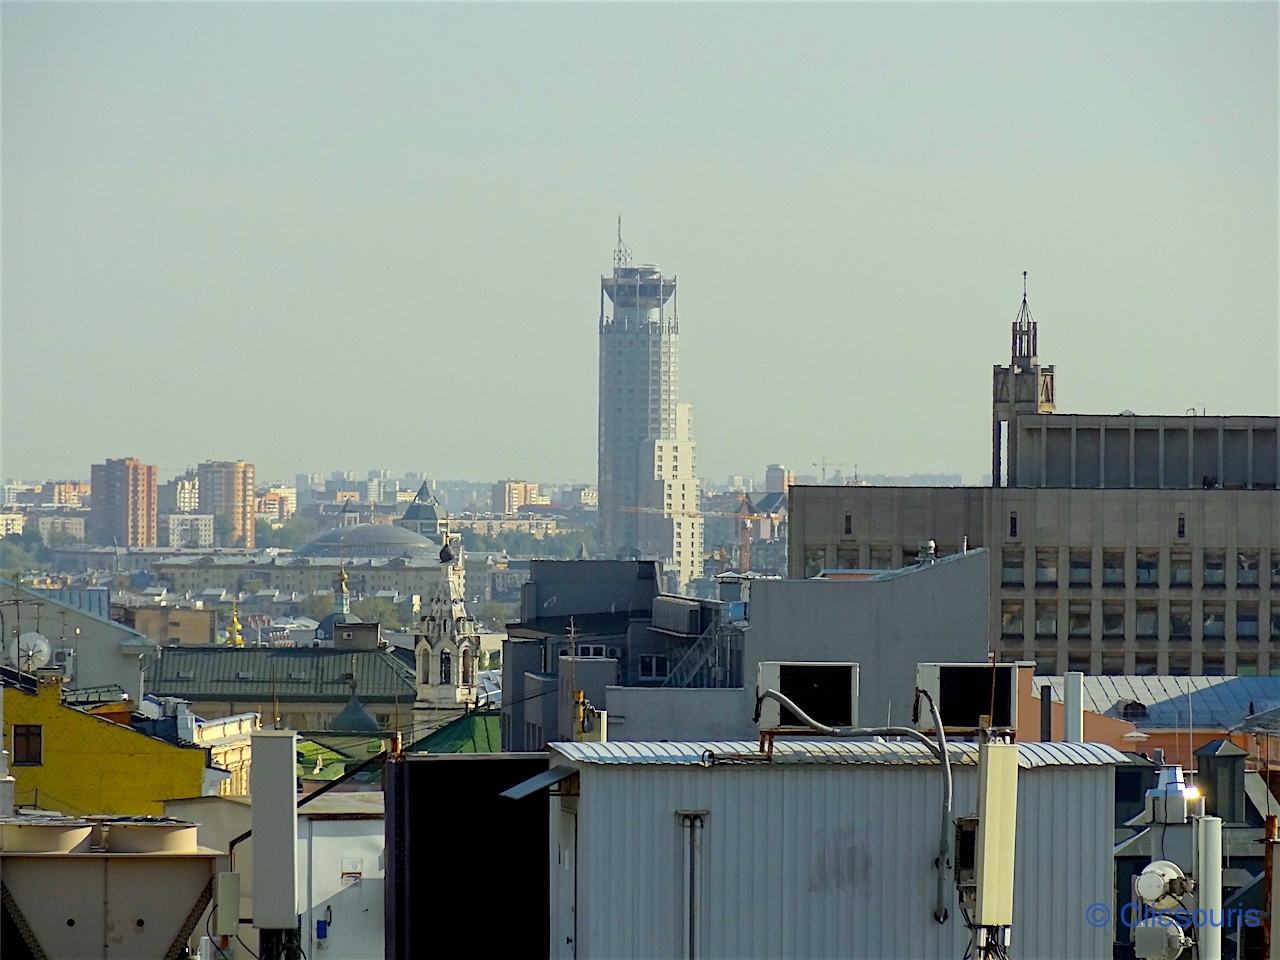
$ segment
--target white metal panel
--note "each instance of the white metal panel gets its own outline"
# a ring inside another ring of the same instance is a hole
[[[602,765],[580,764],[580,797],[552,801],[552,850],[559,841],[560,803],[577,804],[577,959],[680,955],[684,899],[680,811],[705,810],[700,936],[705,957],[953,958],[963,954],[967,939],[950,882],[946,889],[952,918],[943,926],[932,920],[939,810],[937,766],[827,764],[718,766],[672,765]],[[1013,943],[1018,957],[1043,958],[1109,955],[1111,930],[1087,925],[1084,908],[1096,901],[1109,902],[1111,886],[1112,767],[1096,764],[1030,768],[1020,776]],[[956,768],[955,813],[970,813],[976,808],[976,770],[971,766]],[[563,899],[553,899],[553,929],[562,922]]]
[[[298,903],[296,760],[297,735],[291,731],[261,731],[251,737],[253,760],[251,771],[253,850],[253,919],[255,928],[290,929],[297,923]]]
[[[303,944],[308,957],[335,960],[364,960],[382,955],[384,944],[384,877],[385,825],[382,819],[330,819],[304,816],[300,818],[300,839],[304,841],[305,898],[301,920]],[[330,921],[325,945],[321,947],[317,936],[317,919]]]

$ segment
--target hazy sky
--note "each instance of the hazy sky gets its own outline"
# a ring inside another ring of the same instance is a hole
[[[595,480],[598,276],[610,268],[617,214],[637,259],[678,275],[682,398],[693,402],[702,473],[716,480],[779,460],[804,473],[821,457],[876,473],[959,471],[972,483],[989,467],[990,366],[1006,361],[1025,268],[1044,361],[1057,364],[1059,411],[1280,415],[1280,337],[1277,304],[1277,7],[1276,3],[497,4],[3,3],[2,27],[2,473],[6,477],[82,477],[102,457],[137,456],[171,473],[205,458],[249,458],[264,476],[381,466],[451,477]]]

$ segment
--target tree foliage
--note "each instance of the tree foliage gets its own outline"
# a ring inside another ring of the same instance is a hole
[[[529,533],[517,532],[500,533],[490,537],[468,530],[460,533],[466,550],[478,552],[505,552],[511,557],[530,558],[568,559],[577,557],[584,543],[589,553],[594,556],[598,549],[597,529],[593,527],[584,527],[538,539]]]
[[[296,516],[284,522],[278,529],[273,529],[270,523],[260,519],[255,522],[255,543],[258,548],[276,548],[294,550],[302,546],[319,534],[319,526],[314,520]]]
[[[365,622],[376,622],[389,629],[398,629],[402,625],[394,604],[384,597],[374,597],[357,601],[351,603],[351,612]]]

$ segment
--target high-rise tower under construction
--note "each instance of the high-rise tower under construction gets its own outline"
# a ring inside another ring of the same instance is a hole
[[[661,558],[683,587],[702,574],[702,521],[698,513],[699,490],[696,475],[696,449],[691,430],[691,405],[678,401],[678,321],[675,277],[664,277],[655,265],[633,265],[630,249],[622,242],[620,228],[612,275],[601,277],[599,388],[599,522],[603,547],[610,556],[640,556]]]

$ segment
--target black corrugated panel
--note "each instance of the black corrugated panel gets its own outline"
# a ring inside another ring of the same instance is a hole
[[[445,895],[468,903],[481,891],[503,891],[502,922],[485,927],[479,948],[492,956],[549,957],[549,798],[545,789],[518,801],[502,798],[500,793],[548,769],[546,753],[510,753],[506,754],[405,755],[386,764],[384,783],[386,805],[385,960],[418,960],[439,951],[441,926],[437,908]]]

